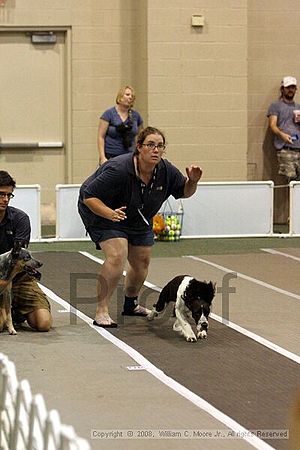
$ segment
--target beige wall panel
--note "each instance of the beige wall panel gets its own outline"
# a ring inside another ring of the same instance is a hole
[[[85,77],[83,72],[81,77],[73,77],[73,91],[77,93],[82,93],[85,95],[95,95],[96,92],[98,96],[102,93],[106,93],[112,89],[115,85],[115,80],[113,80],[108,77],[107,78],[103,77]],[[112,97],[110,101],[114,103],[117,92],[117,89],[114,95],[110,94]],[[89,69],[88,64],[84,71],[86,71]]]
[[[95,164],[98,164],[98,152],[96,142],[89,143],[85,142],[79,142],[73,145],[73,155],[74,161],[79,162],[81,162],[81,169],[84,172],[85,168],[82,164],[85,160],[94,160]]]
[[[260,110],[258,114],[257,111],[249,108],[248,115],[248,122],[250,128],[250,126],[263,127],[266,131],[268,119],[267,121],[267,119],[266,112]],[[266,111],[268,107],[266,104]]]
[[[176,93],[181,92],[182,86],[182,81],[181,77],[177,76],[169,77],[156,77],[156,76],[151,78],[151,89],[149,86],[149,94],[156,92],[157,93]]]
[[[158,92],[160,93],[152,93],[148,100],[149,112],[153,110],[155,107],[155,111],[159,111],[160,109],[169,110],[167,111],[182,109],[183,107],[182,98],[183,100],[185,96],[181,95],[174,95],[174,93],[164,93]]]
[[[104,60],[106,61],[96,59],[87,61],[85,60],[74,59],[72,65],[72,72],[74,78],[89,74],[90,77],[110,77],[112,73],[119,73],[121,65],[119,60],[114,59],[112,60]]]
[[[70,7],[73,0],[67,0],[62,2],[59,0],[43,0],[42,4],[40,0],[18,0],[17,5],[17,11],[22,10],[31,10],[35,12],[37,12],[43,9],[44,8],[49,11],[54,10],[58,10],[68,8]],[[14,0],[14,4],[15,3],[17,2]]]
[[[244,171],[243,164],[236,160],[230,161],[220,161],[215,162],[204,160],[202,158],[201,165],[203,172],[203,176],[202,181],[206,182],[211,181],[244,181],[243,175]],[[186,165],[182,162],[175,159],[170,156],[166,158],[175,164],[184,175]]]
[[[149,45],[149,58],[152,62],[153,71],[149,71],[149,121],[162,121],[172,153],[172,160],[180,164],[183,168],[190,162],[199,159],[205,162],[205,176],[215,178],[217,170],[210,170],[210,161],[216,157],[222,162],[222,147],[231,145],[230,158],[241,161],[243,170],[239,170],[238,179],[242,179],[246,174],[247,134],[246,130],[247,120],[246,110],[247,106],[247,30],[245,26],[247,22],[246,2],[223,2],[222,8],[219,1],[197,2],[189,1],[177,4],[180,13],[176,25],[165,30],[164,21],[169,11],[164,2],[150,1],[148,5],[149,29],[148,37]],[[155,73],[156,66],[167,64],[171,60],[177,61],[178,70],[167,77],[162,69]],[[201,30],[191,28],[191,16],[198,13],[204,14],[205,26]],[[220,147],[220,151],[210,152],[212,148]],[[227,119],[222,122],[222,110]],[[228,167],[224,164],[222,172]],[[181,117],[177,112],[182,111]],[[159,23],[155,22],[159,16]]]
[[[76,127],[73,131],[73,143],[76,144],[80,143],[83,144],[92,144],[94,141],[96,147],[95,136],[95,131],[94,127],[79,127],[81,128]]]
[[[97,165],[96,140],[99,115],[114,103],[117,90],[124,83],[134,84],[137,94],[136,109],[142,113],[145,122],[163,128],[166,134],[172,159],[183,168],[192,161],[202,161],[205,166],[205,180],[242,180],[251,179],[269,179],[277,165],[272,158],[273,167],[267,164],[268,155],[274,156],[271,141],[267,133],[266,113],[269,103],[277,98],[280,79],[286,74],[293,74],[300,79],[297,36],[300,26],[300,1],[286,0],[284,10],[293,12],[286,21],[281,0],[173,0],[169,2],[161,0],[67,0],[7,0],[7,6],[0,9],[0,25],[8,26],[25,25],[60,25],[72,27],[72,53],[71,57],[72,91],[71,107],[72,127],[73,182],[81,182]],[[190,27],[192,14],[204,14],[205,26],[201,30]]]
[[[51,149],[41,142],[67,143],[67,135],[65,129],[67,93],[67,81],[64,77],[65,68],[67,64],[65,46],[65,31],[56,31],[57,41],[54,45],[33,45],[26,29],[20,27],[14,31],[3,27],[0,34],[1,44],[1,85],[6,87],[1,96],[0,114],[1,118],[1,133],[2,143],[18,143],[18,147],[2,149],[0,155],[1,168],[10,172],[16,179],[18,184],[41,184],[41,200],[42,204],[54,203],[55,195],[54,184],[66,182],[66,157],[65,148]],[[5,61],[9,61],[9,65],[5,68]],[[37,143],[40,143],[40,148],[36,150]]]
[[[248,147],[250,152],[251,146],[254,143],[259,144],[263,142],[265,138],[267,131],[267,127],[257,126],[249,126],[249,133],[250,133],[252,137],[252,141],[250,145],[250,142]]]
[[[119,45],[122,33],[122,29],[119,27],[115,27],[111,28],[107,27],[89,27],[76,27],[76,30],[74,32],[74,43],[94,43],[92,44],[107,42],[116,43]]]
[[[237,93],[222,93],[214,94],[208,93],[212,90],[208,84],[206,87],[206,91],[202,93],[186,93],[182,94],[182,109],[192,110],[197,111],[197,110],[206,112],[207,111],[212,111],[218,113],[219,111],[223,112],[223,116],[227,115],[228,111],[232,112],[243,111],[246,115],[245,106],[245,99],[243,94]],[[213,121],[212,124],[216,123],[216,121]]]
[[[97,168],[98,167],[97,163],[98,155],[95,161],[90,159],[88,161],[85,157],[84,162],[84,169],[81,162],[81,170],[80,167],[80,160],[78,160],[74,171],[74,184],[80,184],[92,174]]]
[[[172,115],[171,116],[169,111],[164,111],[160,110],[155,113],[155,118],[153,118],[152,123],[155,119],[155,123],[159,124],[159,129],[163,129],[170,126],[171,127],[175,124],[179,123],[182,119],[182,111],[175,111],[177,110],[172,111]]]
[[[243,162],[236,161],[218,161],[214,162],[210,161],[205,162],[205,169],[207,174],[207,178],[205,181],[245,181],[244,175],[245,171]]]
[[[180,60],[180,51],[178,47],[178,44],[171,42],[167,42],[161,41],[163,42],[153,42],[149,43],[148,50],[149,52],[154,53],[156,57],[154,59],[153,57],[153,62],[162,61],[163,59],[165,64],[165,60],[174,59]],[[152,60],[151,58],[151,62],[152,64]]]
[[[271,179],[283,183],[276,175],[277,165],[270,136],[267,130],[266,109],[277,98],[280,79],[288,73],[300,78],[297,37],[300,31],[300,1],[286,0],[283,7],[282,0],[174,0],[170,2],[159,0],[7,0],[5,8],[0,8],[0,26],[72,26],[72,54],[71,58],[72,88],[71,103],[73,159],[73,182],[78,182],[97,164],[96,141],[99,115],[114,103],[117,90],[124,83],[134,84],[137,94],[136,109],[142,113],[145,122],[164,128],[173,156],[183,167],[193,160],[201,159],[205,164],[205,179],[221,180]],[[203,14],[206,23],[202,30],[190,27],[192,14]],[[41,173],[33,174],[40,155],[36,154],[32,163],[33,177],[39,179]],[[52,154],[49,161],[45,161],[46,171],[52,163]],[[285,11],[290,11],[287,21]],[[15,168],[19,171],[20,167],[16,162]]]
[[[95,169],[98,158],[97,153],[96,140],[99,114],[105,109],[114,104],[116,93],[122,83],[128,82],[132,83],[132,65],[135,58],[132,38],[136,30],[135,1],[128,0],[106,2],[101,0],[86,1],[66,0],[37,1],[8,0],[5,9],[0,7],[0,25],[10,26],[21,25],[29,26],[70,25],[73,33],[72,46],[72,98],[70,104],[73,108],[70,112],[73,121],[71,133],[74,146],[72,166],[73,178],[70,182],[80,182],[84,171],[86,176],[90,171]],[[15,154],[12,158],[18,181],[34,183],[38,182],[50,173],[55,174],[52,185],[52,195],[55,196],[55,182],[64,182],[64,177],[60,176],[64,171],[64,165],[62,160],[59,170],[55,170],[49,152],[42,162],[39,153],[31,162],[30,181],[17,176],[22,164],[15,164]],[[45,167],[44,175],[38,167],[35,159]],[[43,195],[50,203],[48,190]],[[77,141],[80,148],[77,155]]]
[[[228,144],[224,145],[215,145],[204,144],[200,141],[198,145],[187,144],[183,147],[174,143],[170,143],[167,148],[166,154],[166,158],[171,160],[176,161],[181,163],[187,160],[198,164],[203,165],[203,162],[207,160],[207,155],[210,155],[210,158],[217,161],[221,154],[223,161],[229,161],[236,160],[236,146]]]
[[[73,124],[74,128],[79,127],[88,127],[98,125],[98,119],[100,115],[98,111],[92,111],[78,110],[73,112]]]
[[[53,194],[53,186],[58,183],[63,183],[65,179],[65,171],[64,166],[65,156],[63,150],[48,150],[46,151],[40,150],[18,151],[20,150],[1,151],[1,170],[7,170],[16,180],[18,184],[38,184],[42,187],[41,194],[41,200],[43,204],[53,203],[55,198]]]
[[[248,118],[248,178],[253,179],[271,179],[277,184],[281,185],[287,182],[285,178],[277,175],[277,160],[272,141],[272,136],[267,127],[266,113],[270,103],[278,98],[280,81],[284,75],[293,75],[300,79],[300,73],[297,55],[299,46],[296,37],[300,31],[300,2],[293,0],[287,0],[283,7],[282,2],[277,0],[270,2],[266,0],[249,0],[248,5],[248,102],[249,109]],[[288,199],[286,195],[275,195],[275,222],[286,222],[288,214]],[[287,21],[286,11],[289,11]],[[300,101],[299,96],[295,99]]]
[[[110,42],[106,43],[74,43],[72,47],[72,51],[73,59],[76,60],[92,61],[95,60],[104,62],[107,60],[121,60],[121,52],[122,50],[119,44],[115,42]],[[115,74],[116,76],[121,74]]]
[[[97,111],[102,112],[103,107],[102,109],[101,105],[113,105],[114,100],[112,100],[113,94],[107,91],[106,94],[83,94],[74,94],[72,98],[73,98],[73,102],[74,110],[78,110]]]
[[[1,95],[0,117],[1,125],[1,137],[3,142],[28,142],[51,141],[64,141],[63,116],[64,83],[63,78],[64,54],[64,33],[57,33],[57,43],[53,45],[47,45],[43,46],[31,44],[31,38],[24,32],[8,32],[2,31],[0,35],[0,55],[2,69],[6,60],[10,59],[8,67],[0,72],[0,84],[5,87]],[[52,92],[49,98],[49,91]]]
[[[224,111],[211,108],[206,112],[201,110],[195,112],[191,111],[187,111],[182,113],[182,120],[187,120],[190,124],[190,126],[197,126],[200,122],[203,127],[213,127],[213,129],[221,126],[224,127],[232,127],[232,124],[238,123],[246,128],[247,124],[247,117],[246,113],[242,110],[238,111],[234,111],[229,115],[224,113]]]
[[[171,77],[178,73],[178,75],[181,73],[183,64],[182,63],[179,59],[168,59],[165,63],[160,60],[153,61],[150,65],[149,70],[149,76],[151,77],[155,76],[156,77]]]

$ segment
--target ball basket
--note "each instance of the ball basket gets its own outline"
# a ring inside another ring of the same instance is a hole
[[[172,242],[176,242],[180,240],[182,230],[183,218],[183,205],[181,199],[179,203],[178,211],[176,212],[172,209],[169,201],[167,200],[164,204],[162,210],[158,214],[154,216],[153,221],[153,231],[155,236],[155,240],[159,241]]]

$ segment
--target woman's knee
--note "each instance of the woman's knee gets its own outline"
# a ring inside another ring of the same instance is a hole
[[[150,255],[142,254],[132,257],[128,258],[131,268],[137,271],[143,271],[148,270],[148,269],[150,262]]]
[[[117,240],[111,240],[101,244],[105,255],[105,262],[117,267],[124,266],[126,262],[128,253],[127,240],[123,240],[120,242]]]
[[[106,257],[106,262],[111,265],[122,270],[122,269],[125,265],[126,261],[126,254],[122,253],[117,253],[119,254],[110,255]]]

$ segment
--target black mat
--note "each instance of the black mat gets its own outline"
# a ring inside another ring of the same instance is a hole
[[[110,310],[112,318],[118,321],[119,328],[110,331],[116,336],[138,351],[145,357],[168,375],[250,430],[276,430],[288,428],[287,422],[290,404],[300,381],[300,368],[298,364],[268,349],[247,337],[211,319],[208,340],[189,343],[172,330],[173,319],[169,309],[163,318],[150,323],[143,318],[121,317],[122,303],[122,285],[119,285],[117,293],[111,304]],[[96,275],[100,268],[98,264],[77,253],[60,252],[37,253],[37,257],[44,262],[42,284],[89,316],[93,318],[96,305]],[[158,293],[145,288],[141,302],[149,307],[156,301]],[[267,440],[267,442],[276,449],[288,449],[288,440]]]

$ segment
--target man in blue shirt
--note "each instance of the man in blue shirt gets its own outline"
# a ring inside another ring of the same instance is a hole
[[[13,319],[16,323],[26,321],[34,329],[38,331],[49,331],[52,324],[52,317],[50,311],[50,305],[45,295],[39,287],[35,278],[22,271],[14,279],[12,283],[12,289],[13,299],[12,303],[13,309]],[[6,253],[12,249],[15,241],[21,242],[23,247],[27,247],[29,243],[31,230],[29,217],[25,212],[19,209],[9,206],[9,201],[14,196],[13,192],[16,185],[15,180],[5,171],[0,171],[0,253]],[[0,296],[0,303],[1,305],[2,296]]]
[[[294,99],[297,89],[297,79],[291,76],[287,76],[282,79],[280,90],[281,94],[279,100],[271,104],[267,114],[269,121],[269,126],[274,135],[274,146],[277,151],[277,157],[279,165],[279,169],[278,173],[285,176],[290,180],[300,180],[300,104],[295,103]]]

